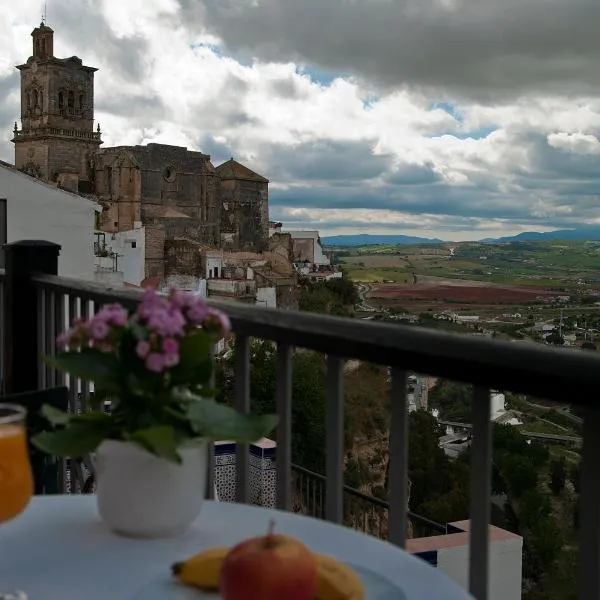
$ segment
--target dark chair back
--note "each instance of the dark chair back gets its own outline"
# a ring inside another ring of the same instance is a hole
[[[28,413],[27,420],[28,440],[34,435],[46,429],[50,426],[46,419],[40,415],[40,409],[44,403],[66,412],[69,404],[68,387],[58,387],[49,389],[0,396],[0,402],[17,404],[26,408]],[[29,443],[29,449],[35,487],[34,494],[60,494],[64,493],[63,461],[40,451]]]

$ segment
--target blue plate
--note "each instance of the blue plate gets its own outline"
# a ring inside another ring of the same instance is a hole
[[[140,590],[133,600],[220,600],[221,596],[217,593],[206,592],[179,584],[167,575],[154,581]],[[365,588],[365,600],[407,600],[404,592],[382,576],[362,567],[350,565],[359,576]]]

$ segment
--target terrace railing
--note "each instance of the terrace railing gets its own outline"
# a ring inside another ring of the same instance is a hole
[[[600,482],[595,464],[600,453],[600,410],[595,396],[600,388],[600,358],[593,353],[570,352],[537,345],[506,342],[358,320],[262,308],[233,303],[213,303],[229,313],[235,335],[236,407],[244,412],[250,409],[250,340],[257,337],[277,343],[277,409],[280,419],[277,431],[277,506],[289,510],[293,508],[291,449],[292,350],[295,346],[311,349],[326,355],[326,466],[323,507],[324,519],[341,524],[344,518],[344,436],[343,367],[345,359],[356,359],[391,367],[389,458],[389,491],[388,540],[404,548],[407,531],[407,478],[408,434],[407,371],[456,380],[474,385],[472,455],[470,494],[470,519],[469,590],[479,600],[488,598],[491,452],[490,390],[507,390],[574,404],[584,409],[579,555],[580,565],[578,596],[581,600],[600,599]],[[55,334],[74,316],[86,316],[105,303],[117,301],[132,309],[140,299],[139,292],[57,277],[59,246],[45,242],[19,242],[6,246],[6,274],[3,281],[4,386],[11,393],[64,383],[62,376],[42,366],[40,355],[55,352]],[[237,501],[249,501],[249,455],[247,446],[237,445]],[[69,381],[73,410],[79,410],[78,391],[85,397],[89,390],[83,382]]]
[[[343,524],[382,539],[388,540],[389,502],[368,494],[348,485],[343,485],[343,501],[344,509]],[[325,519],[326,476],[312,471],[292,463],[292,507],[294,511],[317,518]],[[408,522],[413,527],[413,537],[422,537],[449,533],[446,525],[441,524],[408,510],[407,515]]]

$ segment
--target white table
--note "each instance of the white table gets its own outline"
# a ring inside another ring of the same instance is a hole
[[[163,540],[137,540],[116,536],[106,528],[97,515],[95,496],[90,495],[34,497],[26,511],[15,520],[0,526],[0,592],[21,589],[28,593],[30,600],[131,600],[163,573],[169,573],[170,564],[207,547],[232,544],[245,538],[265,533],[270,519],[275,518],[277,531],[293,535],[304,541],[313,550],[334,555],[347,562],[363,566],[385,577],[403,590],[408,600],[469,600],[470,596],[442,573],[419,559],[387,543],[347,528],[291,513],[251,506],[218,502],[205,502],[200,516],[189,531],[178,538]]]

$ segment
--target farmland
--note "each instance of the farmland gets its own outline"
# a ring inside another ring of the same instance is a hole
[[[482,243],[446,243],[438,245],[408,246],[380,245],[335,249],[335,257],[351,279],[366,286],[366,294],[372,305],[382,308],[400,305],[411,313],[438,308],[462,312],[476,304],[480,313],[507,312],[509,306],[518,310],[537,305],[546,305],[557,297],[600,294],[600,243],[579,241],[544,241],[488,244]]]

